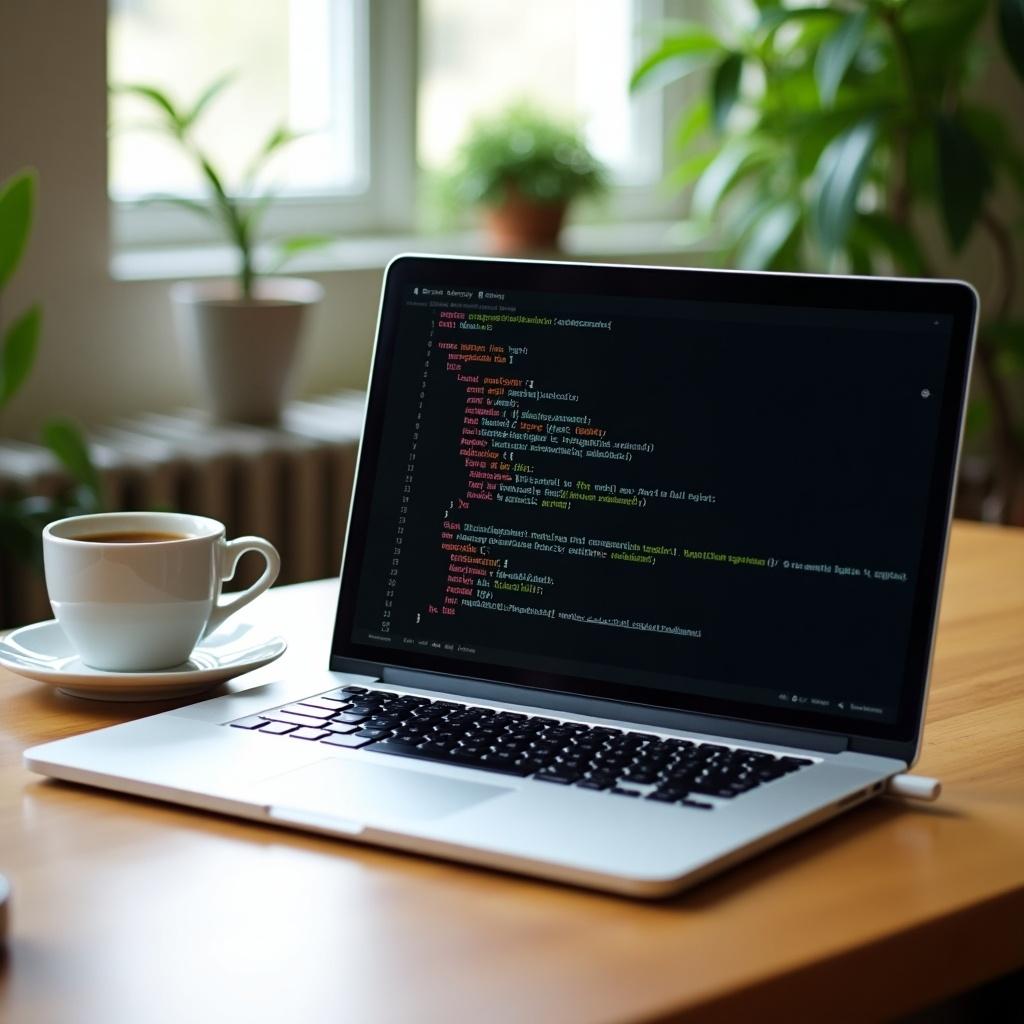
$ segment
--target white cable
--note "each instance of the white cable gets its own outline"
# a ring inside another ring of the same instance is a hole
[[[933,778],[905,773],[900,773],[888,779],[887,794],[925,801],[935,801],[941,793],[942,785],[940,780]]]

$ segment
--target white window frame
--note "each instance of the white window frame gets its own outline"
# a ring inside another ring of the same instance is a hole
[[[276,198],[263,221],[262,241],[299,234],[358,235],[414,232],[416,225],[417,164],[416,159],[416,97],[419,56],[419,6],[417,0],[356,0],[358,79],[366,97],[357,119],[368,158],[364,190]],[[652,184],[615,186],[604,202],[583,206],[577,219],[583,222],[666,220],[679,215],[679,195],[662,184],[669,157],[666,140],[680,108],[694,90],[685,82],[643,94],[638,103],[637,141],[657,148],[656,163],[661,172]],[[219,227],[173,205],[113,200],[109,201],[112,243],[117,251],[227,243]],[[693,10],[692,0],[622,0],[633,4],[637,23],[652,23]],[[636,40],[635,59],[653,42]]]

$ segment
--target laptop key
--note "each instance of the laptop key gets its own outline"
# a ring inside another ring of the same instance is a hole
[[[265,720],[258,716],[250,716],[230,723],[232,727],[250,730],[257,729],[266,724]]]
[[[536,780],[556,783],[566,785],[577,782],[580,777],[578,773],[569,771],[565,772],[558,769],[549,768],[539,771],[533,776]]]
[[[333,711],[337,711],[347,706],[349,702],[347,701],[324,697],[311,697],[298,702],[298,703],[304,706],[321,708],[325,708]]]
[[[439,763],[444,763],[461,767],[477,768],[491,772],[525,777],[530,771],[513,764],[489,764],[485,767],[475,758],[455,753],[435,745],[419,746],[391,739],[374,742],[367,749],[372,752],[386,754]]]
[[[296,714],[303,715],[316,718],[321,720],[329,718],[336,713],[336,709],[322,708],[312,706],[298,703],[285,706],[282,710]]]
[[[324,722],[323,728],[332,733],[340,735],[346,735],[355,733],[359,729],[359,725],[351,725],[333,722]]]
[[[324,732],[322,742],[334,746],[354,749],[362,747],[374,741],[354,734],[348,735]]]
[[[385,738],[391,735],[391,730],[383,728],[364,728],[357,731],[354,735],[367,738],[373,740],[377,740]]]
[[[265,734],[284,735],[294,731],[300,727],[286,723],[276,722],[265,722],[263,727],[260,731]]]
[[[307,727],[299,727],[289,734],[291,738],[306,740],[317,740],[331,735],[325,730]]]
[[[320,728],[323,723],[315,717],[303,715],[282,711],[269,711],[260,713],[260,717],[269,721],[285,722],[299,726],[305,726],[313,728]]]

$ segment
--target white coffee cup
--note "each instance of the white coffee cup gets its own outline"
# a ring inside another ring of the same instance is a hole
[[[164,669],[185,663],[201,637],[215,630],[228,618],[270,587],[280,571],[280,558],[274,546],[260,537],[248,536],[226,541],[224,525],[214,519],[186,514],[155,512],[122,512],[71,517],[51,523],[43,530],[43,551],[47,589],[56,618],[85,665],[110,671],[140,671]],[[249,550],[259,551],[267,562],[263,574],[248,590],[221,599],[222,583],[232,577],[240,555]],[[140,541],[88,539],[110,534],[159,534],[164,538]]]

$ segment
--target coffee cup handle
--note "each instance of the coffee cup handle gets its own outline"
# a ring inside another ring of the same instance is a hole
[[[274,583],[280,571],[280,557],[275,547],[264,539],[254,536],[244,536],[223,543],[219,550],[220,576],[222,581],[230,580],[233,576],[239,559],[244,552],[255,550],[262,554],[266,564],[263,573],[253,585],[243,592],[219,599],[213,608],[203,636],[213,632],[229,617],[260,595]]]

